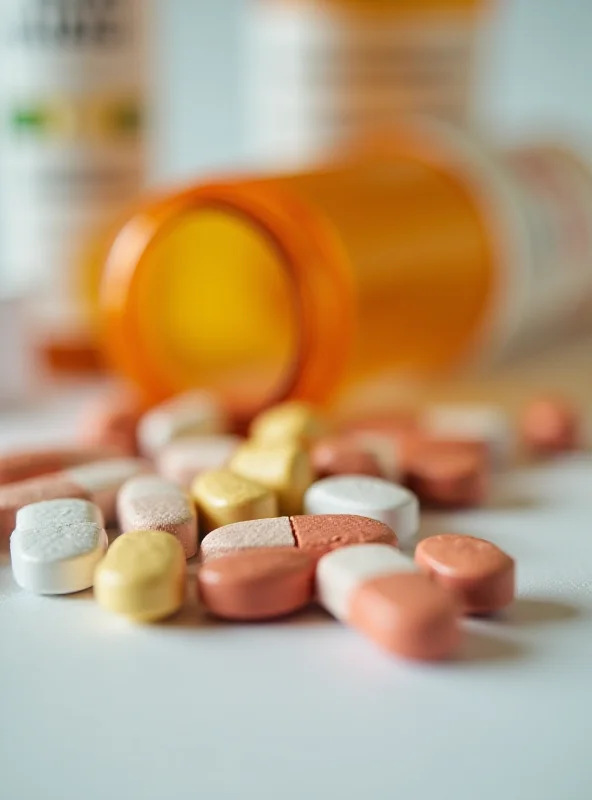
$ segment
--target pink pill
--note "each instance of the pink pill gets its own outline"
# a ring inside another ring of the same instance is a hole
[[[119,491],[117,505],[119,524],[122,532],[142,530],[158,530],[167,532],[175,536],[183,547],[187,559],[193,556],[197,553],[197,517],[194,504],[188,493],[175,483],[158,476],[142,475],[127,481]]]
[[[220,617],[233,620],[260,620],[273,618],[289,614],[309,604],[313,598],[315,561],[306,554],[295,549],[278,547],[244,550],[217,558],[201,567],[198,574],[199,594],[210,611]]]

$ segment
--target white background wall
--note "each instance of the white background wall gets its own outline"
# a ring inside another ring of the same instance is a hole
[[[241,37],[249,4],[256,0],[153,0],[155,7],[156,51],[154,64],[157,103],[154,175],[160,180],[176,179],[231,166],[244,158],[241,100]],[[482,124],[489,132],[504,139],[533,132],[562,131],[577,135],[585,144],[592,134],[592,0],[493,0],[490,24],[485,35],[478,103]]]

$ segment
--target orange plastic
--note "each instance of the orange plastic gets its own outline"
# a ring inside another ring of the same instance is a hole
[[[131,217],[116,237],[107,263],[102,290],[107,348],[114,366],[138,383],[153,401],[197,385],[213,387],[245,416],[282,398],[297,397],[324,403],[339,390],[408,370],[424,374],[446,369],[462,359],[485,317],[493,291],[495,268],[490,231],[476,198],[458,170],[448,165],[446,149],[432,136],[404,133],[385,150],[360,155],[339,165],[305,174],[266,178],[248,178],[199,186],[153,200]]]

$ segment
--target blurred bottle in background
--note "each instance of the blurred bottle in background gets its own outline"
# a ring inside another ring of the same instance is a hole
[[[261,163],[297,164],[314,160],[351,141],[387,131],[403,113],[416,112],[432,114],[462,124],[469,118],[474,53],[483,0],[253,0],[248,51],[248,77],[247,122],[251,153]]]
[[[144,37],[147,6],[144,0],[110,0],[106,2],[79,0],[2,0],[0,14],[0,287],[6,292],[26,295],[29,301],[30,331],[47,365],[55,371],[84,371],[98,365],[96,290],[102,265],[100,253],[106,234],[142,186],[144,175],[143,121],[144,115]]]

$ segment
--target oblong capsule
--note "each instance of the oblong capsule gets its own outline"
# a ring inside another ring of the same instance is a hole
[[[112,544],[95,571],[94,590],[96,600],[103,608],[138,622],[151,622],[166,618],[177,612],[183,604],[185,595],[186,563],[184,551],[178,540],[169,533],[161,531],[134,531],[120,535]]]
[[[212,470],[200,474],[192,484],[191,494],[198,508],[202,533],[206,533],[222,526],[241,521],[274,517],[278,514],[278,507],[275,495],[266,487],[254,481],[225,470]]]
[[[0,485],[10,484],[42,476],[47,474],[61,471],[70,467],[118,456],[121,452],[119,447],[109,446],[82,446],[78,447],[20,449],[6,452],[0,456]]]
[[[465,508],[476,507],[483,504],[487,497],[489,482],[489,473],[487,462],[477,454],[459,446],[458,450],[451,449],[447,452],[426,452],[419,458],[414,459],[410,465],[407,474],[407,485],[417,496],[423,506],[438,508]]]
[[[475,537],[455,534],[442,534],[422,540],[416,549],[415,560],[419,567],[443,587],[456,595],[466,614],[491,614],[509,605],[513,601],[515,590],[515,564],[513,559],[493,543]]]
[[[15,581],[24,589],[39,594],[66,594],[81,591],[92,586],[95,568],[107,549],[107,536],[102,524],[102,514],[94,504],[80,499],[56,499],[26,506],[18,510],[15,529],[10,538],[11,563]]]
[[[115,509],[117,492],[125,481],[137,474],[150,471],[151,467],[148,461],[132,458],[116,458],[81,465],[70,469],[15,483],[0,487],[0,537],[7,537],[14,528],[18,510],[24,506],[46,500],[73,498],[88,500],[98,505],[107,524],[115,520]]]
[[[141,453],[148,457],[154,457],[160,449],[177,439],[195,435],[223,433],[227,430],[228,422],[226,414],[219,402],[211,393],[201,390],[194,390],[176,396],[148,411],[140,420],[137,430],[138,444]]]
[[[394,548],[379,544],[361,544],[335,550],[322,557],[317,566],[316,580],[317,596],[321,605],[336,618],[358,630],[387,651],[406,658],[422,660],[440,660],[453,654],[460,644],[459,607],[454,596],[420,573],[412,560]]]
[[[244,441],[241,437],[229,434],[189,437],[176,440],[163,448],[156,456],[157,471],[164,477],[174,481],[185,487],[190,488],[195,477],[205,471],[223,468],[239,445]]]
[[[309,604],[313,598],[315,561],[307,554],[292,548],[274,547],[243,550],[225,555],[210,561],[199,569],[198,576],[199,594],[206,607],[214,614],[225,619],[251,621],[275,618],[291,613]]]
[[[296,542],[289,517],[272,517],[239,522],[220,527],[212,531],[202,539],[200,551],[202,563],[231,553],[254,548],[296,548]]]
[[[357,515],[372,518],[384,523],[395,533],[402,546],[409,546],[413,541],[419,528],[419,503],[417,497],[405,488],[384,480],[367,476],[335,476],[315,482],[307,491],[304,500],[304,514],[342,514]]]
[[[278,404],[260,413],[253,421],[250,428],[250,434],[253,439],[265,444],[297,443],[306,447],[325,434],[328,426],[323,416],[312,404],[297,400],[293,400]]]
[[[576,449],[582,445],[582,423],[578,410],[565,399],[559,397],[543,396],[532,399],[527,405],[523,411],[520,423],[520,432],[523,444],[527,452],[535,456],[543,456],[571,451]]]
[[[237,449],[228,463],[228,468],[237,474],[257,482],[266,487],[277,496],[280,514],[290,515],[302,513],[304,494],[315,478],[309,453],[296,442],[289,442],[277,444],[261,444],[256,441],[248,441]]]
[[[120,528],[123,533],[135,530],[158,530],[165,531],[175,536],[183,547],[187,559],[196,554],[198,541],[197,530],[197,516],[194,504],[189,494],[180,486],[159,476],[149,475],[141,475],[128,480],[120,489],[117,500],[117,514]]]
[[[357,515],[335,514],[319,515],[293,516],[290,520],[297,547],[317,559],[326,553],[339,548],[355,544],[372,543],[379,543],[397,547],[398,541],[396,536],[389,526],[377,520]]]

